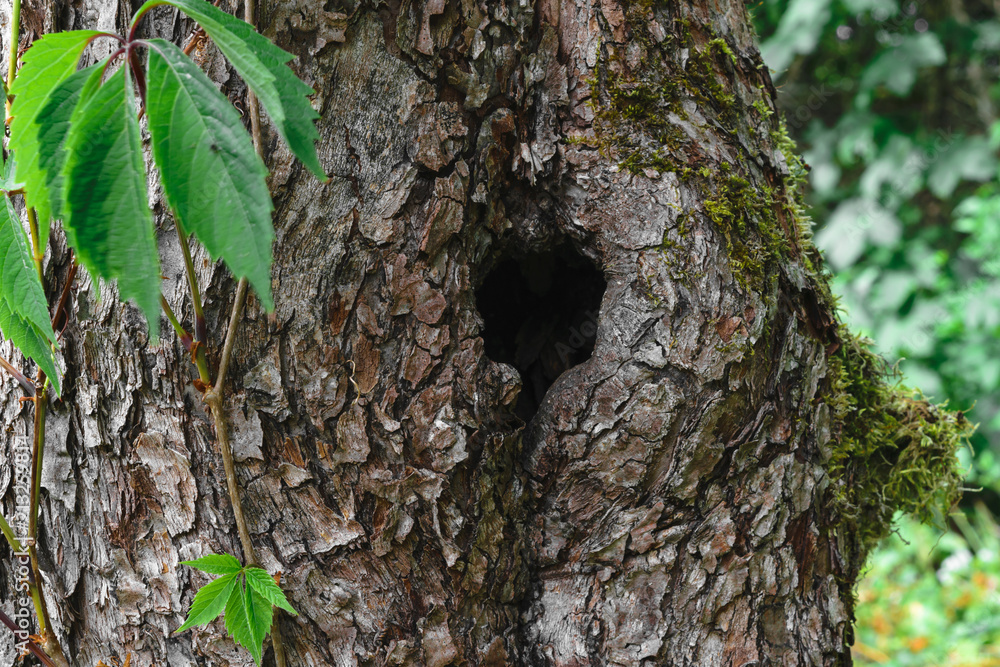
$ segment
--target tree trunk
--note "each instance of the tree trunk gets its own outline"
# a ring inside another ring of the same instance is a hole
[[[828,465],[843,427],[836,358],[844,353],[827,289],[800,217],[773,103],[774,92],[742,2],[388,0],[380,3],[267,0],[258,10],[261,31],[298,57],[292,67],[316,91],[321,159],[333,178],[321,185],[296,163],[265,119],[264,134],[275,211],[274,315],[251,298],[236,341],[228,415],[251,533],[264,568],[277,573],[300,616],[280,618],[290,665],[849,665],[851,589],[869,543],[854,537],[830,498],[843,484]],[[215,438],[189,359],[170,330],[154,344],[137,310],[81,275],[73,289],[74,314],[62,338],[65,394],[48,419],[40,550],[51,612],[71,663],[89,666],[131,654],[131,665],[245,665],[251,659],[224,634],[222,621],[173,636],[205,576],[178,563],[213,551],[242,555]],[[124,28],[131,4],[114,0],[25,0],[25,39],[58,29]],[[197,256],[216,364],[236,282],[201,252]],[[165,205],[155,194],[166,297],[177,312],[191,315],[180,252]],[[211,43],[193,54],[239,107],[246,90]],[[3,403],[4,447],[29,434],[31,412],[9,391]],[[183,43],[193,25],[162,7],[145,23],[145,32]],[[59,296],[69,255],[57,233],[48,263],[48,292]],[[14,505],[6,466],[0,484],[6,511]],[[17,662],[11,649],[2,649],[2,665]]]

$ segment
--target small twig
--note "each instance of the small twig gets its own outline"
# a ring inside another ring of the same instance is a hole
[[[0,367],[7,371],[21,386],[28,396],[35,396],[35,386],[29,381],[27,377],[5,359],[0,356]]]
[[[47,667],[57,667],[41,648],[33,641],[29,639],[26,642],[26,647],[41,663]],[[17,636],[20,631],[16,624],[4,613],[0,610],[0,621],[5,625]]]
[[[62,319],[68,320],[68,314],[67,307],[70,291],[77,272],[78,266],[75,256],[73,256],[71,262],[70,268],[58,303],[54,314],[52,317],[52,326],[54,331],[59,332],[64,323]]]

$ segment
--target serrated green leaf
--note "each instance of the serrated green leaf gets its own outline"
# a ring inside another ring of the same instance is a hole
[[[36,362],[51,380],[56,391],[60,393],[59,378],[51,345],[57,342],[50,322],[46,298],[33,261],[25,232],[8,196],[0,195],[3,200],[0,204],[0,300],[4,308],[4,314],[0,318],[0,331],[24,354]]]
[[[61,394],[61,389],[55,359],[49,343],[34,325],[21,318],[12,311],[6,301],[0,300],[0,330],[6,340],[8,340],[26,356],[34,360],[50,379],[57,394]]]
[[[210,554],[192,561],[182,561],[181,563],[210,574],[227,574],[239,572],[242,568],[241,562],[233,556],[228,554]]]
[[[132,87],[127,67],[123,67],[75,110],[65,144],[66,160],[63,168],[64,186],[64,227],[81,263],[94,275],[117,280],[121,299],[134,299],[146,316],[152,339],[158,338],[160,282],[159,263],[151,213],[147,201],[146,181],[141,142]],[[86,85],[101,74],[97,69]]]
[[[283,609],[293,615],[297,615],[297,611],[291,606],[282,590],[274,580],[274,578],[264,570],[260,568],[247,568],[245,572],[248,584],[262,597],[270,603]]]
[[[27,238],[19,217],[13,207],[8,196],[0,195],[3,200],[0,204],[0,299],[4,299],[8,304],[9,308],[23,319],[32,324],[53,344],[57,340],[51,326],[46,297],[36,269]]]
[[[6,191],[15,190],[23,187],[23,183],[18,181],[17,171],[13,153],[9,152],[7,158],[3,163],[2,173],[0,173],[0,190]]]
[[[191,627],[209,623],[219,616],[225,607],[234,589],[238,588],[239,580],[237,573],[231,573],[213,580],[198,590],[193,601],[187,617],[184,623],[175,633],[180,633]]]
[[[65,162],[65,141],[69,132],[72,115],[81,102],[85,103],[98,88],[100,81],[98,70],[102,70],[106,61],[102,61],[89,67],[75,72],[58,84],[51,92],[39,116],[41,120],[35,126],[38,131],[38,146],[37,164],[49,197],[49,209],[54,220],[62,217],[62,206],[63,184],[62,169]]]
[[[249,24],[215,7],[204,0],[147,0],[137,12],[133,24],[149,9],[166,4],[176,7],[198,23],[219,48],[257,96],[280,134],[292,151],[315,176],[324,181],[328,180],[316,154],[315,142],[320,138],[313,121],[320,117],[309,103],[308,96],[314,92],[294,74],[287,64],[294,56],[275,45],[255,31]]]
[[[101,33],[94,31],[70,31],[49,34],[34,42],[22,58],[23,64],[10,91],[15,97],[11,110],[12,117],[10,147],[19,157],[20,178],[24,181],[26,205],[35,208],[39,227],[40,243],[43,248],[47,243],[50,221],[52,217],[51,200],[43,173],[39,168],[38,157],[38,133],[39,123],[45,120],[41,112],[53,89],[62,81],[76,71],[82,53],[91,40]]]
[[[252,589],[237,585],[231,593],[225,607],[225,626],[230,636],[240,645],[249,651],[258,665],[261,663],[263,638],[258,642],[256,638],[256,614],[252,618],[247,614],[255,611],[252,600]]]
[[[257,648],[258,653],[262,656],[263,652],[263,642],[271,627],[273,620],[273,606],[249,585],[243,599],[247,610],[247,617],[250,622],[253,640]]]
[[[271,247],[274,235],[271,219],[273,207],[266,181],[267,171],[233,107],[208,78],[178,47],[164,40],[150,40],[148,87],[146,108],[155,162],[160,172],[164,193],[183,229],[196,235],[214,259],[222,258],[236,277],[247,277],[268,311],[273,309],[270,286]]]

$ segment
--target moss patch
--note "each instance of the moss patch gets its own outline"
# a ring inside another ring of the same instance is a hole
[[[745,289],[766,290],[768,280],[776,275],[774,268],[787,247],[779,229],[775,212],[776,204],[774,194],[769,187],[754,187],[745,179],[733,173],[729,164],[723,164],[714,196],[703,203],[706,213],[725,237],[731,270],[738,284]]]
[[[733,127],[738,117],[735,96],[729,91],[737,62],[736,56],[723,38],[716,36],[704,43],[697,43],[687,20],[677,20],[661,44],[649,32],[648,23],[651,7],[638,3],[628,8],[629,24],[632,28],[632,44],[639,49],[639,57],[630,59],[634,67],[628,66],[615,44],[603,44],[599,50],[595,76],[590,82],[593,93],[592,104],[595,111],[595,126],[599,139],[599,148],[609,156],[614,152],[621,158],[620,166],[632,173],[679,171],[684,166],[677,161],[680,149],[690,140],[678,123],[689,119],[684,107],[684,100],[694,100],[702,113],[715,116],[725,127]],[[682,52],[689,54],[683,64],[672,59]]]
[[[827,468],[832,480],[831,491],[836,532],[842,549],[851,549],[849,561],[861,566],[868,551],[890,532],[895,512],[905,512],[924,522],[943,526],[947,514],[960,498],[963,475],[957,457],[958,449],[966,444],[975,427],[958,411],[950,411],[914,397],[914,392],[899,385],[897,373],[869,348],[870,341],[852,335],[842,326],[842,347],[829,358],[830,372],[829,402],[833,412],[833,446]]]

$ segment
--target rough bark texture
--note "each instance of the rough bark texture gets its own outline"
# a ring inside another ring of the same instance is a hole
[[[742,2],[620,2],[616,0],[393,0],[381,3],[269,0],[259,8],[261,31],[298,56],[293,68],[315,89],[327,186],[308,176],[264,122],[277,234],[273,283],[278,310],[268,317],[252,299],[237,341],[229,415],[251,531],[264,567],[278,572],[299,617],[281,620],[292,665],[828,665],[849,663],[850,588],[861,553],[842,554],[825,508],[829,449],[828,358],[836,343],[797,226],[784,205],[788,167],[776,143],[772,88]],[[220,622],[173,637],[203,576],[177,563],[213,551],[241,555],[218,452],[187,358],[170,330],[153,346],[137,311],[81,277],[74,291],[75,313],[64,335],[65,396],[51,408],[40,548],[52,612],[70,658],[88,666],[132,653],[132,665],[246,665],[250,659],[225,636]],[[499,258],[565,242],[594,263],[606,278],[593,356],[557,378],[528,427],[513,416],[520,376],[485,356],[475,290]],[[28,37],[59,28],[122,28],[132,7],[116,0],[24,0]],[[221,342],[235,284],[224,269],[196,254],[214,341]],[[167,299],[190,316],[173,224],[155,194]],[[236,104],[246,90],[210,44],[194,55]],[[5,448],[28,432],[30,411],[9,391],[2,405]],[[153,12],[145,31],[183,42],[192,26],[169,8]],[[58,235],[48,264],[49,290],[58,295],[68,255]],[[9,466],[0,466],[4,508],[13,506]],[[0,642],[0,665],[17,661]]]

